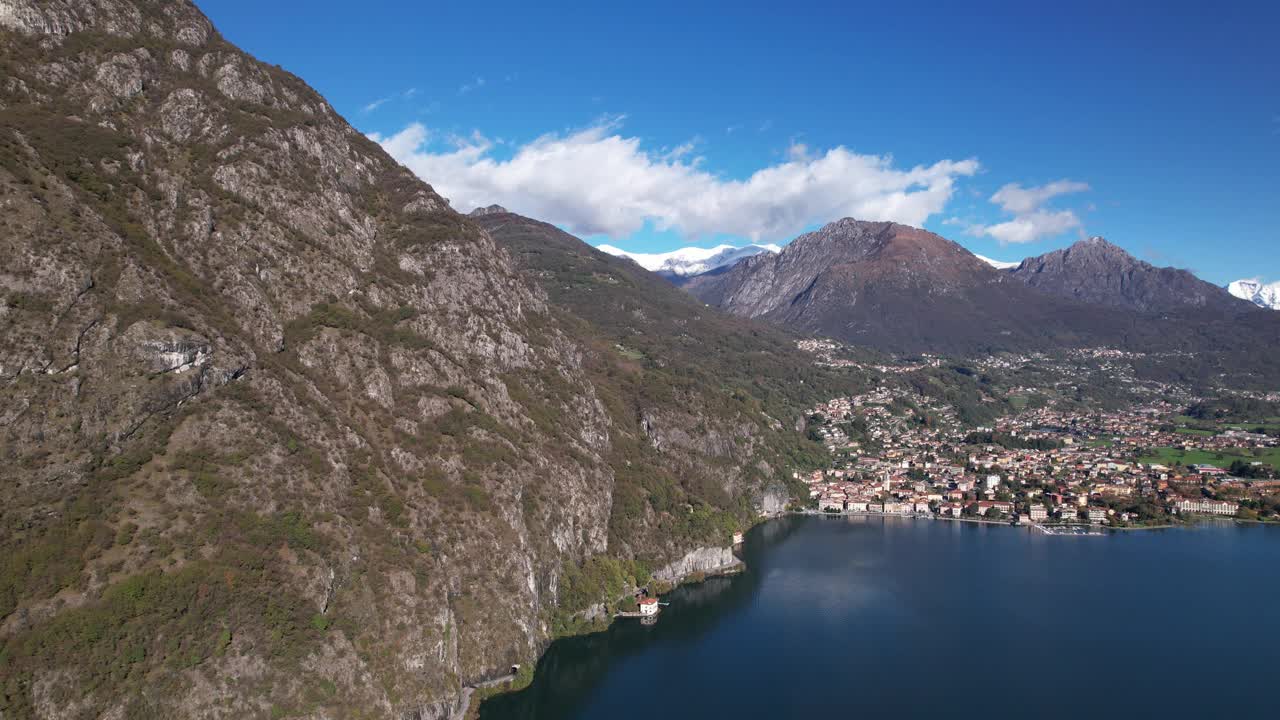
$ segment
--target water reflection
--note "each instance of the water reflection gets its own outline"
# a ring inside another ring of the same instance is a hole
[[[1265,716],[1270,709],[1262,689],[1280,660],[1280,617],[1273,610],[1280,597],[1280,528],[1204,527],[1193,532],[1129,533],[1097,538],[1050,537],[1015,528],[901,518],[855,517],[785,518],[765,524],[749,533],[742,549],[746,572],[678,589],[664,598],[672,603],[651,626],[624,620],[602,633],[555,642],[538,665],[534,684],[523,692],[497,698],[480,707],[483,720],[593,718],[657,711],[668,717],[937,717],[1075,717],[1084,706],[1050,699],[1061,696],[1091,698],[1087,713],[1105,717]],[[1170,692],[1192,667],[1204,693]],[[1229,620],[1248,617],[1247,628]]]
[[[670,604],[654,622],[645,623],[631,620],[615,621],[606,631],[555,641],[537,665],[534,683],[526,690],[493,698],[481,705],[481,719],[531,720],[572,715],[599,682],[628,658],[662,643],[694,644],[737,609],[751,602],[760,587],[765,569],[760,566],[764,549],[782,542],[800,527],[802,518],[784,517],[757,527],[747,534],[740,553],[747,566],[742,573],[727,577],[712,577],[701,583],[681,586],[662,598]]]

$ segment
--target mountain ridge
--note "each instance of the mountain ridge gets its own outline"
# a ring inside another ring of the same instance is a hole
[[[1199,279],[1189,271],[1175,268],[1159,268],[1138,259],[1100,236],[1079,241],[1067,248],[1026,259],[1010,271],[1012,276],[1045,294],[1111,307],[1121,307],[1146,312],[1172,311],[1182,309],[1202,309],[1226,313],[1243,311],[1245,306],[1220,287]]]

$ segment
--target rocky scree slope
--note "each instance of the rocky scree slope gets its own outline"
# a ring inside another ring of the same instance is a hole
[[[348,125],[300,79],[237,51],[191,3],[132,0],[0,0],[0,408],[0,715],[6,718],[281,717],[445,717],[454,711],[463,685],[530,659],[576,609],[703,545],[719,544],[752,514],[766,484],[780,474],[781,426],[758,415],[749,394],[703,417],[698,399],[721,395],[693,384],[672,389],[669,397],[647,398],[611,381],[619,365],[522,273],[491,237]],[[719,438],[703,473],[676,475],[706,448],[682,435]],[[678,416],[662,412],[667,401],[685,408]]]

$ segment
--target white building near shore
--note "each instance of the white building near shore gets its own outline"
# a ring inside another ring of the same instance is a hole
[[[1238,510],[1238,504],[1226,501],[1221,501],[1203,498],[1199,499],[1183,499],[1174,504],[1179,513],[1187,513],[1210,514],[1229,516],[1237,514]]]

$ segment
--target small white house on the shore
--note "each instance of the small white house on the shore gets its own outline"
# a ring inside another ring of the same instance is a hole
[[[654,616],[658,614],[659,610],[659,602],[657,598],[647,597],[638,601],[638,605],[639,611],[642,616]]]

